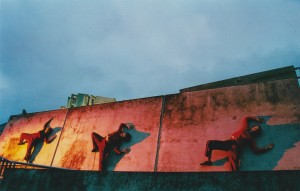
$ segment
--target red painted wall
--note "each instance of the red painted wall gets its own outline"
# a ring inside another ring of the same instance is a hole
[[[55,129],[57,135],[59,138],[66,116],[67,110],[54,110],[56,111],[38,112],[40,113],[29,114],[25,116],[16,117],[8,122],[4,131],[0,137],[0,155],[10,160],[16,161],[25,162],[24,157],[26,153],[27,147],[27,143],[23,145],[18,145],[19,139],[21,133],[35,133],[43,129],[44,124],[52,117],[55,117],[51,123],[51,127]],[[35,157],[34,163],[42,165],[50,166],[53,159],[57,144],[59,139],[55,139],[51,144],[39,144],[33,157]]]
[[[214,151],[212,159],[214,163],[213,167],[198,165],[206,159],[204,155],[206,141],[213,139],[224,140],[229,138],[233,132],[237,130],[241,119],[245,116],[262,116],[266,119],[266,123],[262,124],[263,133],[257,140],[258,146],[264,146],[268,143],[275,143],[275,148],[267,153],[259,155],[254,154],[248,148],[244,150],[241,161],[241,170],[300,170],[300,153],[300,89],[296,79],[287,79],[262,83],[200,91],[117,102],[69,109],[35,113],[14,119],[9,122],[0,138],[0,155],[11,160],[23,161],[27,145],[17,145],[18,139],[22,132],[31,133],[38,131],[50,117],[55,117],[51,126],[63,128],[57,134],[57,139],[49,145],[44,144],[35,159],[34,163],[81,170],[98,170],[99,153],[92,153],[91,133],[95,132],[104,136],[116,130],[120,123],[132,122],[135,126],[135,130],[127,131],[133,135],[132,141],[123,147],[131,147],[131,153],[121,156],[112,154],[107,165],[107,170],[122,171],[142,171],[181,172],[216,171],[229,171],[230,167],[226,158],[227,153],[223,151]]]

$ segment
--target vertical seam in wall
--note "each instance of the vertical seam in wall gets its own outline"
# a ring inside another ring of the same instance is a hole
[[[156,156],[154,168],[154,172],[157,172],[158,162],[160,147],[160,142],[161,136],[162,126],[164,113],[165,101],[165,96],[162,96],[162,106],[161,110],[160,119],[159,129],[158,136],[157,145]]]
[[[66,121],[68,116],[69,110],[68,108],[67,110],[67,111],[66,115],[62,128],[58,141],[54,152],[52,160],[50,166],[52,166],[54,161],[55,156],[60,142],[61,136],[62,136]]]

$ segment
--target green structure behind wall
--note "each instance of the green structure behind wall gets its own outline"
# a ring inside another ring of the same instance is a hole
[[[69,97],[68,98],[67,104],[67,108],[77,107],[84,106],[100,104],[104,103],[115,102],[116,100],[115,98],[111,98],[99,96],[95,96],[86,94],[79,93],[76,95],[77,94],[73,94]]]

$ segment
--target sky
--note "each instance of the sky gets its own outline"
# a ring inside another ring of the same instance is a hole
[[[300,67],[300,0],[224,0],[220,1],[214,0],[90,0],[81,1],[77,0],[0,0],[0,124],[7,122],[9,116],[19,114],[25,109],[29,113],[54,110],[66,105],[68,97],[72,94],[82,93],[99,96],[115,98],[119,101],[178,93],[180,89],[235,77],[292,65]]]

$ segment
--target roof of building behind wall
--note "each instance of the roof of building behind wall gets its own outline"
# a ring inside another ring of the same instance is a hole
[[[292,78],[297,78],[297,75],[295,70],[298,69],[293,66],[289,66],[281,68],[266,71],[247,75],[228,79],[219,81],[191,87],[185,88],[180,90],[180,93],[194,91],[212,89],[224,87],[235,86],[243,85],[247,84],[263,82],[276,80]]]

